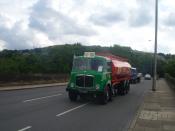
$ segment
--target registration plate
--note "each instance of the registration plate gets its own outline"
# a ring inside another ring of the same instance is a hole
[[[87,93],[89,91],[85,90],[82,90],[82,89],[78,91],[81,93]]]

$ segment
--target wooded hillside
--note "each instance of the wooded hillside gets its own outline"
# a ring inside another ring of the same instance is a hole
[[[24,74],[69,74],[71,70],[72,64],[72,60],[74,55],[84,55],[82,54],[86,51],[103,52],[113,53],[112,54],[124,57],[128,59],[132,66],[137,68],[138,72],[142,72],[143,74],[148,73],[152,74],[153,54],[151,53],[134,50],[129,47],[124,47],[117,45],[111,46],[113,47],[90,46],[84,46],[79,43],[78,43],[71,45],[69,44],[52,46],[50,47],[40,48],[29,50],[4,50],[0,52],[0,74],[1,78],[6,75],[19,75],[17,76]],[[171,55],[167,55],[160,53],[158,57],[158,74],[163,77],[165,70],[166,69],[170,74],[175,75],[171,72],[175,70],[174,62],[173,61],[175,57]]]

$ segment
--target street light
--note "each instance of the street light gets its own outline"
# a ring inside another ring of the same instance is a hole
[[[153,65],[154,61],[153,63],[154,59],[154,56],[153,58],[151,54],[151,66],[150,64],[151,68],[151,72],[150,73],[152,77],[153,75]],[[150,41],[150,46],[152,44],[152,40],[148,40],[149,43]]]
[[[158,23],[158,0],[155,0],[155,40],[154,55],[154,67],[153,80],[152,91],[156,91],[156,81],[157,67],[157,37]]]

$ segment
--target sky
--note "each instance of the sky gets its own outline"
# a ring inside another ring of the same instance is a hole
[[[85,45],[91,45],[112,46],[116,44],[123,46],[128,46],[135,50],[150,52],[154,52],[154,40],[155,10],[155,0],[0,0],[0,50],[8,49],[12,50],[29,49],[62,44],[71,44],[79,42]],[[175,2],[172,0],[159,0],[158,35],[158,52],[175,54],[175,11]]]

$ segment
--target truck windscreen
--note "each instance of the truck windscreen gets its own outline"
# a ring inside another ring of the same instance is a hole
[[[103,60],[101,60],[93,58],[75,58],[73,64],[73,69],[76,70],[92,70],[100,72],[103,71],[104,65],[104,64]]]

